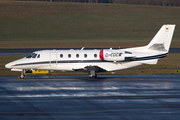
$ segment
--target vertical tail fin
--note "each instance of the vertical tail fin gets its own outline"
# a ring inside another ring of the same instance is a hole
[[[172,39],[173,33],[174,33],[175,25],[163,25],[161,28],[151,41],[147,46],[148,49],[156,50],[160,51],[164,51],[168,52],[169,50]]]

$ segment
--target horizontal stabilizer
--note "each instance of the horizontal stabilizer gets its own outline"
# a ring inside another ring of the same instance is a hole
[[[144,64],[157,64],[158,60],[159,59],[152,59],[150,60],[149,60],[139,61]]]

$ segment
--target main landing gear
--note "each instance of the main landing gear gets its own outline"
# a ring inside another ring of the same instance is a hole
[[[25,71],[24,68],[18,78],[21,79],[26,79],[25,75]]]
[[[90,78],[97,78],[97,75],[95,71],[90,71],[89,74]]]

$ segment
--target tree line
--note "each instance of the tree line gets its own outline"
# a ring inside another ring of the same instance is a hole
[[[122,4],[129,4],[144,5],[151,5],[166,6],[180,6],[180,0],[14,0],[17,1],[40,1],[55,2],[75,2],[90,3],[107,3]]]

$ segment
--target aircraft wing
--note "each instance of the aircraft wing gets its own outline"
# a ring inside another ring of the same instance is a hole
[[[98,66],[87,66],[83,68],[74,68],[73,71],[78,72],[86,72],[95,71],[96,73],[100,72],[104,72],[108,71]]]

